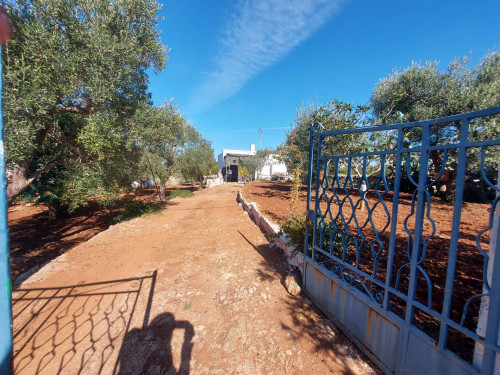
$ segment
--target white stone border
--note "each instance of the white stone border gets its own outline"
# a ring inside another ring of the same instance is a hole
[[[221,178],[208,178],[206,181],[206,187],[209,188],[210,188],[215,186],[224,184],[224,180]]]
[[[269,235],[278,235],[281,230],[280,226],[272,222],[258,211],[256,202],[247,203],[240,191],[238,193],[237,200],[239,204],[262,230]],[[290,241],[289,236],[283,235],[275,239],[272,245],[276,246],[283,250],[287,258],[289,265],[298,268],[302,274],[304,261],[303,254],[299,253],[292,257],[294,246],[287,245]]]

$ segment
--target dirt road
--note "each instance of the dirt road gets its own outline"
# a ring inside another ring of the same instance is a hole
[[[199,192],[192,198],[172,200],[161,214],[135,219],[113,226],[51,262],[13,291],[14,339],[14,367],[17,374],[220,374],[360,374],[375,372],[360,354],[338,331],[332,323],[315,310],[305,296],[290,296],[282,285],[289,268],[278,250],[270,247],[268,241],[235,201],[239,185],[228,184]]]

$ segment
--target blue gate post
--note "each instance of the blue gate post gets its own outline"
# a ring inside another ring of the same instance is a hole
[[[317,232],[318,210],[319,204],[319,187],[321,182],[320,179],[321,154],[322,142],[322,136],[318,134],[317,148],[318,146],[317,152],[316,171],[315,204],[315,208],[313,218],[313,231],[312,248],[312,252],[311,257],[314,261],[316,258],[315,254],[316,252],[315,248],[316,244]]]
[[[310,208],[312,179],[313,163],[314,140],[315,130],[314,132],[315,124],[312,124],[310,128],[310,144],[309,151],[308,174],[308,187],[306,209],[306,216],[305,237],[304,258],[303,262],[302,283],[302,287],[305,288],[306,278],[306,269],[307,264],[306,260],[308,252],[309,246],[309,224],[312,223],[312,212]]]
[[[476,345],[476,349],[474,357],[475,365],[481,365],[482,369],[482,374],[498,374],[500,371],[500,359],[493,347],[498,345],[500,333],[500,251],[500,213],[498,209],[500,205],[500,160],[498,166],[497,191],[495,200],[493,203],[491,215],[492,226],[488,256],[487,280],[490,286],[489,297],[483,297],[483,301],[481,307],[478,325],[478,333],[485,337],[486,346],[482,347]]]
[[[5,152],[3,134],[3,105],[2,98],[3,94],[2,67],[2,48],[0,43],[0,374],[10,374],[12,369],[12,323],[11,300],[10,265],[9,256],[7,210]]]
[[[417,267],[418,260],[422,251],[423,241],[422,243],[423,233],[424,219],[426,208],[426,199],[427,179],[429,166],[430,128],[430,124],[427,124],[422,127],[422,150],[420,156],[420,167],[418,183],[416,187],[417,201],[417,208],[414,229],[414,237],[409,244],[411,251],[408,255],[410,259],[410,276],[408,290],[408,297],[406,306],[405,319],[407,325],[410,326],[414,315],[414,303],[416,296],[418,272]]]
[[[463,201],[464,184],[460,182],[465,180],[467,159],[467,149],[466,144],[469,137],[469,119],[462,119],[460,123],[460,145],[458,149],[458,161],[454,202],[451,237],[448,253],[447,273],[444,296],[442,314],[445,319],[441,323],[438,345],[440,349],[445,349],[447,345],[448,329],[448,325],[446,321],[450,317],[453,293],[455,275],[458,252]]]

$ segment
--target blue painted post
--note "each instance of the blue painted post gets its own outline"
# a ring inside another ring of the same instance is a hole
[[[321,156],[322,140],[322,135],[318,134],[317,150],[316,173],[316,190],[315,203],[314,207],[315,207],[313,219],[313,233],[312,248],[312,252],[311,257],[314,263],[316,258],[315,255],[315,250],[317,234],[317,225],[319,205],[319,192],[320,180]]]
[[[420,157],[420,167],[417,191],[417,206],[414,230],[414,237],[411,245],[410,264],[410,275],[405,316],[406,325],[411,325],[414,314],[414,302],[416,297],[417,281],[418,275],[417,264],[422,248],[422,244],[424,219],[426,208],[426,190],[429,164],[430,130],[430,124],[425,124],[422,128],[422,149]]]
[[[10,374],[12,369],[12,322],[11,299],[10,267],[8,237],[7,209],[5,153],[3,134],[3,105],[2,98],[3,94],[2,67],[2,48],[0,45],[0,374]]]
[[[448,260],[447,273],[442,313],[442,317],[438,345],[440,349],[446,348],[448,333],[448,327],[447,322],[450,317],[456,266],[457,260],[463,202],[464,183],[467,163],[467,150],[466,146],[469,136],[469,119],[462,119],[460,123],[460,142],[458,150],[458,162],[455,193],[452,224],[452,228],[450,244],[448,255]]]
[[[307,200],[306,213],[307,217],[306,219],[305,238],[304,257],[303,266],[302,279],[303,289],[305,289],[306,275],[307,262],[306,261],[308,252],[309,240],[309,224],[311,221],[310,209],[311,195],[312,178],[313,164],[314,138],[315,134],[313,123],[310,128],[310,143],[309,152],[308,175],[308,185]]]
[[[396,243],[397,236],[396,238],[398,219],[399,199],[402,168],[402,154],[404,135],[402,127],[398,131],[396,151],[395,173],[393,193],[393,201],[390,232],[390,239],[387,266],[383,306],[384,310],[389,310],[390,302],[390,297],[389,288],[391,287]]]
[[[486,343],[492,345],[482,348],[477,345],[474,357],[476,364],[482,360],[482,374],[500,374],[500,358],[491,346],[498,345],[500,337],[500,234],[500,214],[498,209],[500,201],[496,201],[496,207],[492,205],[493,222],[493,226],[491,230],[490,245],[488,254],[489,258],[487,273],[487,277],[490,288],[488,300],[482,301],[477,332],[486,338]],[[499,169],[498,174],[496,200],[500,195],[500,162],[498,163]]]

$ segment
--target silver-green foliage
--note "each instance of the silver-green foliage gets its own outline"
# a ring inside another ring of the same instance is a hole
[[[186,180],[193,181],[198,181],[200,177],[208,175],[210,172],[215,173],[218,168],[214,155],[214,151],[210,142],[200,137],[200,139],[196,142],[188,144],[180,153],[176,163],[178,169]]]
[[[103,194],[129,184],[144,154],[140,141],[150,139],[153,131],[161,132],[160,140],[168,138],[165,134],[178,128],[171,120],[182,122],[177,113],[167,106],[159,109],[151,108],[147,69],[159,71],[166,65],[166,48],[161,44],[157,30],[159,4],[154,0],[119,0],[115,1],[65,0],[19,0],[7,3],[7,11],[13,23],[14,36],[4,50],[4,89],[6,156],[10,178],[8,189],[9,199],[13,199],[31,183],[42,181],[75,202],[92,193]],[[147,152],[155,148],[150,143]]]
[[[415,63],[403,70],[395,70],[387,77],[383,79],[375,86],[371,99],[375,123],[390,123],[394,121],[391,116],[394,112],[399,111],[403,113],[405,122],[419,121],[447,116],[496,106],[500,106],[500,50],[485,55],[477,66],[471,67],[467,64],[468,58],[455,59],[445,71],[438,70],[438,62],[429,62],[425,64]],[[500,122],[498,118],[487,118],[478,120],[471,127],[469,140],[481,140],[498,138],[500,131]],[[438,126],[431,128],[431,145],[451,143],[457,140],[459,133],[457,123],[447,126]],[[486,164],[492,166],[496,165],[500,156],[500,150],[496,148],[488,148],[486,152]],[[479,169],[478,150],[470,150],[468,168],[469,174]],[[441,168],[443,156],[441,152],[433,151],[430,155],[436,172]],[[416,128],[408,134],[407,143],[419,142],[422,136],[420,128]],[[450,152],[446,168],[451,169],[456,168],[456,153]]]
[[[266,161],[270,155],[278,153],[276,150],[268,149],[258,150],[255,155],[244,156],[239,159],[239,165],[245,168],[251,174],[256,172],[260,172]]]
[[[280,150],[286,164],[288,170],[299,170],[303,173],[307,171],[309,149],[310,143],[310,133],[311,125],[317,124],[316,131],[329,131],[345,129],[350,129],[358,127],[364,127],[370,123],[369,112],[369,107],[350,104],[335,99],[324,105],[316,106],[304,106],[299,110],[291,130],[287,134],[285,142],[280,146]],[[323,144],[322,155],[327,155],[346,154],[360,151],[366,146],[367,142],[361,133],[354,133],[340,137],[328,137]]]
[[[468,67],[468,58],[455,59],[448,67],[447,71],[439,71],[437,62],[427,62],[426,64],[414,63],[409,67],[403,70],[393,70],[389,76],[381,80],[375,87],[372,95],[371,102],[376,119],[382,123],[389,123],[393,121],[390,116],[396,111],[401,111],[404,115],[404,121],[418,121],[441,117],[500,105],[500,51],[486,54],[476,67]]]

